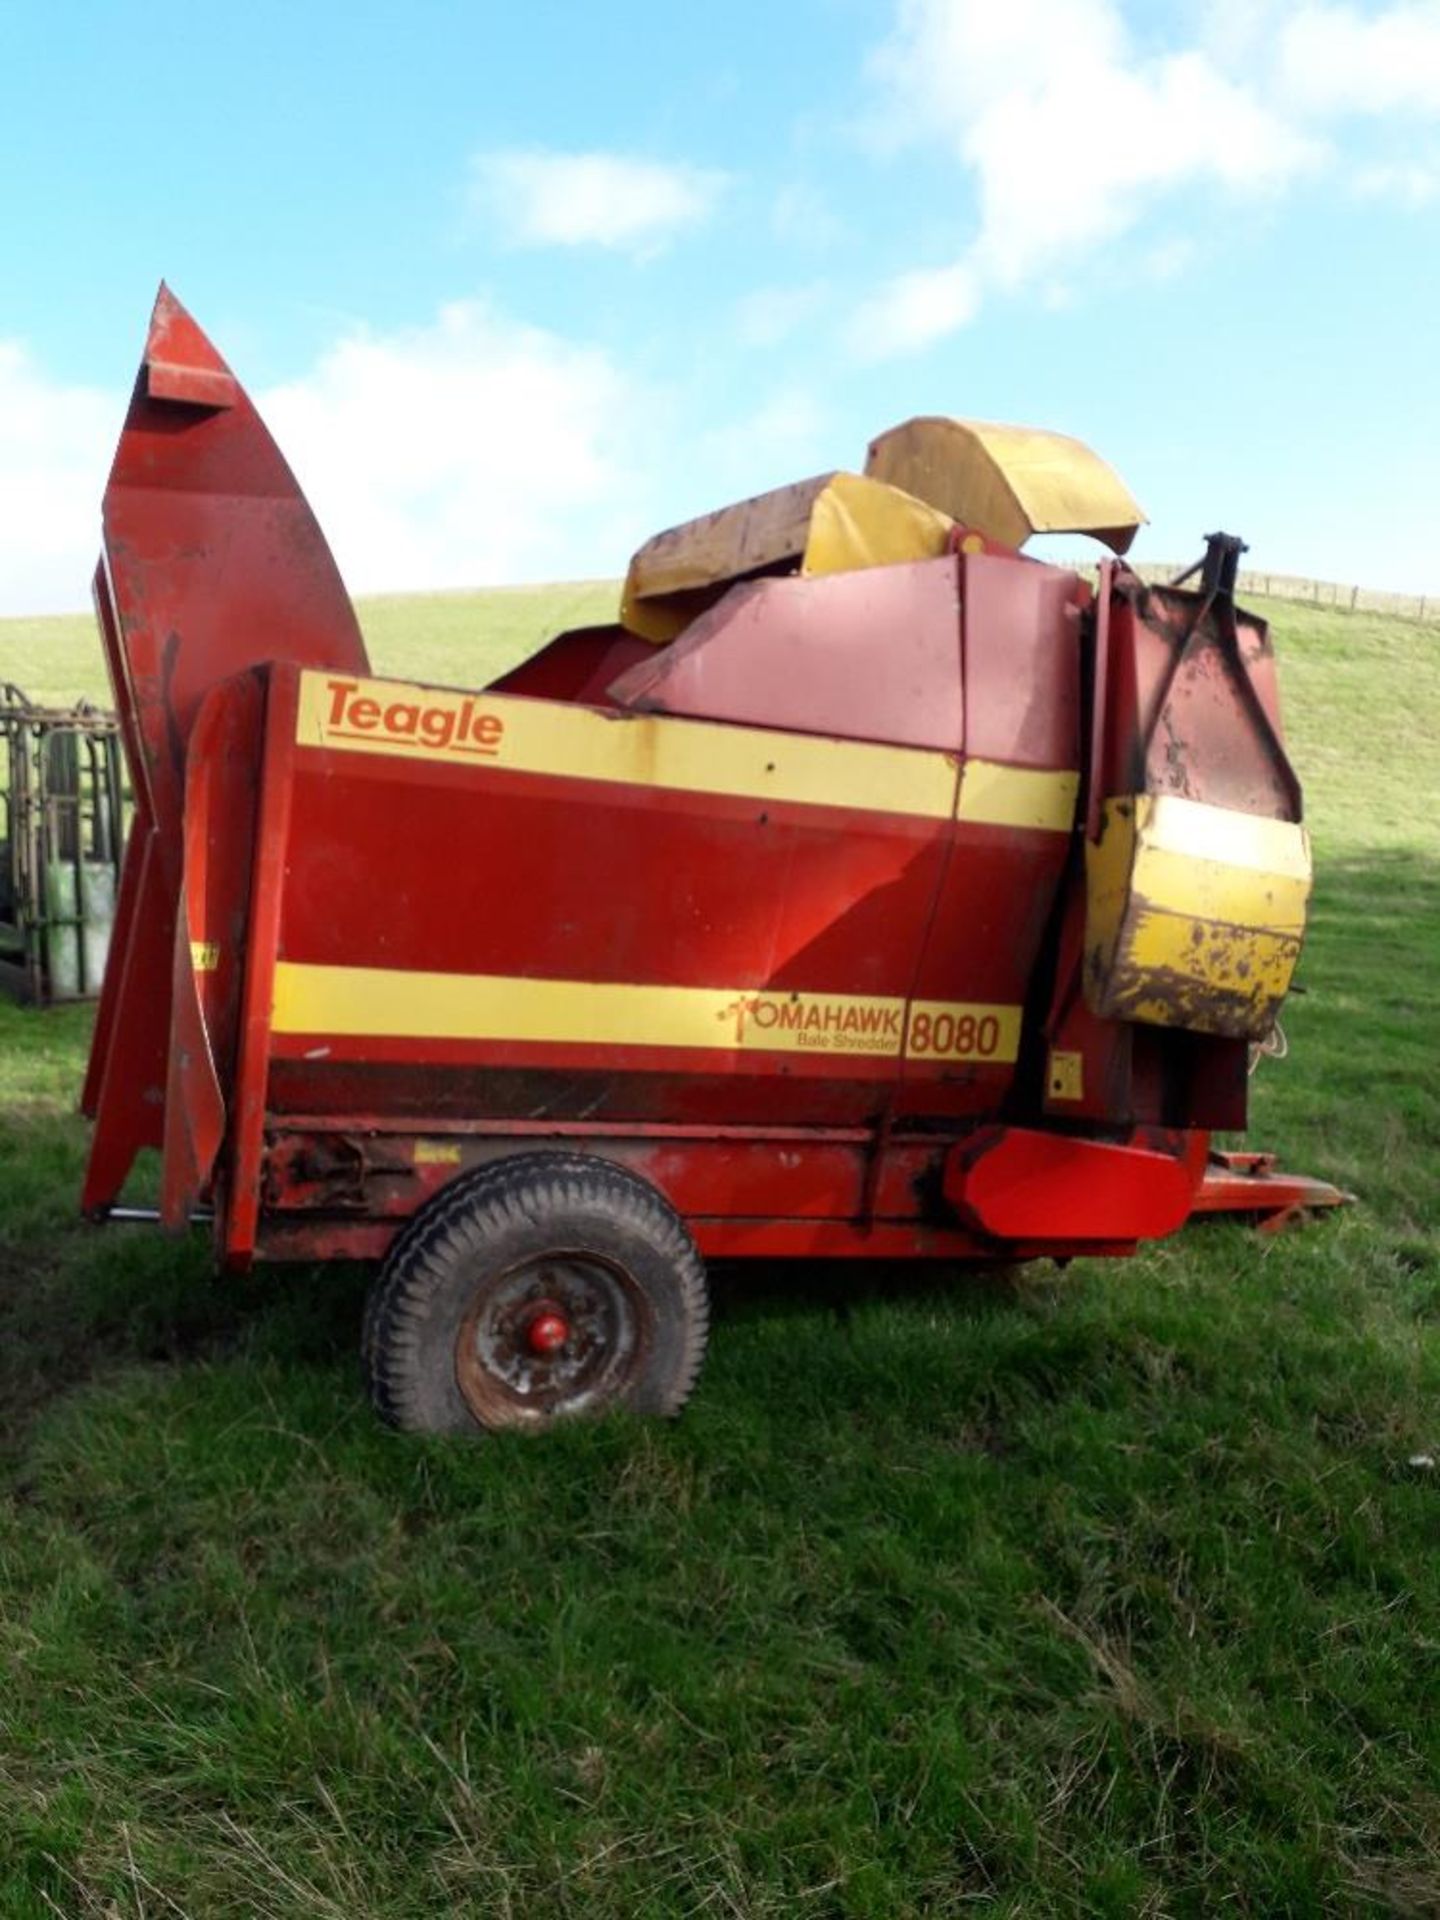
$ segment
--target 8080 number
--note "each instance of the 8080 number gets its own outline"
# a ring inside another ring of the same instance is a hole
[[[906,1040],[906,1055],[915,1058],[948,1059],[991,1058],[998,1052],[1001,1036],[1001,1024],[995,1014],[955,1013],[917,1008],[912,1010]]]

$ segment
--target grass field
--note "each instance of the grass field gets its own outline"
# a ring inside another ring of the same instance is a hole
[[[438,593],[420,596],[378,596],[357,603],[368,652],[377,672],[449,684],[478,685],[520,661],[559,629],[615,619],[619,583],[601,581],[555,586],[492,589],[482,593]],[[13,682],[37,704],[67,704],[82,696],[104,705],[112,704],[95,623],[90,615],[0,620],[0,683]]]
[[[1226,1224],[1195,1230],[1126,1264],[1033,1269],[1006,1283],[859,1273],[720,1275],[712,1356],[691,1409],[670,1428],[614,1423],[525,1440],[425,1444],[381,1432],[359,1399],[354,1355],[365,1276],[349,1269],[212,1280],[202,1247],[74,1224],[84,1131],[72,1114],[88,1017],[0,1014],[0,1916],[533,1916],[1274,1915],[1440,1913],[1440,1473],[1413,1462],[1440,1454],[1440,643],[1412,624],[1275,605],[1290,731],[1309,797],[1321,877],[1287,1060],[1257,1080],[1254,1136],[1362,1196],[1348,1214],[1266,1242]],[[604,610],[599,588],[371,603],[362,614],[380,665],[445,681],[477,680],[554,625]],[[82,623],[0,623],[0,673],[46,695],[101,692]]]

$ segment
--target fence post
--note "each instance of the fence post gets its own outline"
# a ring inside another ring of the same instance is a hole
[[[1359,590],[1357,585],[1352,586],[1350,600],[1350,611],[1355,612]]]

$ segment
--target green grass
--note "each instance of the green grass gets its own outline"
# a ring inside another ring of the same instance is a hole
[[[356,603],[371,662],[379,673],[443,684],[480,685],[522,660],[557,631],[615,619],[620,583],[599,581],[555,586],[499,588],[472,593],[439,592],[422,596],[376,596]],[[0,620],[0,682],[14,682],[37,704],[68,704],[82,696],[104,706],[112,704],[95,622],[88,614]]]
[[[1440,1913],[1440,1474],[1408,1463],[1440,1452],[1440,983],[1440,830],[1434,812],[1440,717],[1440,648],[1409,624],[1275,606],[1289,729],[1309,792],[1321,879],[1287,1062],[1260,1071],[1253,1136],[1361,1193],[1358,1208],[1272,1241],[1224,1224],[1197,1229],[1128,1263],[1033,1269],[1008,1283],[852,1272],[720,1274],[713,1352],[694,1404],[672,1428],[615,1423],[528,1440],[422,1444],[380,1432],[359,1399],[354,1356],[364,1276],[348,1269],[212,1280],[203,1246],[73,1224],[84,1131],[71,1114],[88,1017],[0,1012],[0,1915],[805,1916]],[[373,603],[363,615],[382,666],[444,680],[477,679],[546,627],[544,600],[518,595]],[[46,692],[96,691],[76,634],[58,624],[0,637],[0,669]],[[595,617],[599,589],[558,609],[556,621]]]

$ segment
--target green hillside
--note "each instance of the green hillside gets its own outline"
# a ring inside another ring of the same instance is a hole
[[[1248,603],[1272,623],[1281,657],[1284,696],[1292,747],[1305,779],[1310,820],[1330,845],[1431,845],[1430,801],[1434,783],[1408,777],[1420,730],[1440,709],[1440,631],[1386,616],[1257,599]],[[445,685],[479,685],[513,665],[562,629],[615,618],[618,582],[580,583],[360,599],[356,608],[376,672]],[[104,705],[111,702],[93,618],[85,616],[0,620],[0,680],[14,680],[34,700],[66,703],[82,695]],[[1397,723],[1402,712],[1415,717],[1396,740]]]
[[[481,684],[526,656],[559,630],[614,619],[618,600],[618,582],[582,582],[567,585],[501,588],[465,593],[378,596],[358,601],[357,609],[372,662],[378,672],[451,684]],[[99,704],[112,704],[94,619],[85,615],[0,620],[0,681],[16,682],[36,703],[67,703],[83,696]]]

